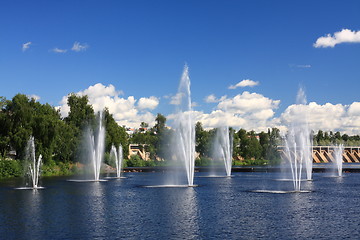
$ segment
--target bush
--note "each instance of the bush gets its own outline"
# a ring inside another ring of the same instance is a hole
[[[52,160],[51,160],[44,164],[41,169],[42,171],[42,176],[52,176],[71,175],[76,173],[79,171],[76,166],[70,163],[60,162],[58,162],[58,163]]]
[[[23,175],[22,166],[19,160],[0,160],[0,178],[1,178],[19,177]]]
[[[210,158],[204,157],[199,157],[201,158],[197,158],[195,161],[195,166],[210,166],[212,164],[212,160]]]
[[[144,167],[145,165],[145,161],[144,161],[139,157],[141,156],[136,155],[132,155],[126,162],[127,167]]]

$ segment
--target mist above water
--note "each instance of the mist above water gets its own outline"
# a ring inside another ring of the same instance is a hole
[[[344,146],[343,144],[338,144],[340,145],[334,146],[334,156],[333,154],[334,159],[333,164],[333,168],[334,168],[337,175],[337,176],[341,177],[342,175],[343,158]]]
[[[215,136],[213,141],[212,158],[215,160],[212,162],[216,163],[221,161],[223,164],[225,168],[226,176],[231,176],[232,163],[233,141],[233,137],[230,133],[229,128],[228,126],[224,126],[216,129],[216,131]],[[211,172],[212,174],[217,175],[218,173],[217,171],[213,170]],[[215,167],[213,164],[213,169],[218,169],[215,163]]]

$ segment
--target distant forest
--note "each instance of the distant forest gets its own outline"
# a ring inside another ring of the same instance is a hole
[[[85,128],[95,128],[97,123],[97,116],[89,102],[87,96],[79,96],[71,93],[68,98],[68,104],[70,111],[67,117],[62,118],[59,111],[48,104],[42,104],[22,94],[17,94],[10,101],[0,96],[0,159],[4,159],[12,152],[16,152],[15,158],[20,161],[25,158],[25,150],[27,142],[30,136],[34,136],[37,155],[42,154],[44,163],[72,163],[81,162],[82,136]],[[109,110],[104,108],[104,124],[106,129],[105,152],[109,153],[112,145],[118,146],[122,144],[124,151],[124,158],[128,157],[128,147],[130,143],[145,144],[146,151],[150,153],[150,162],[166,161],[164,154],[164,149],[169,147],[163,137],[172,135],[172,130],[166,126],[166,117],[161,114],[157,114],[154,127],[148,128],[148,123],[142,122],[133,134],[127,134],[125,127],[117,124]],[[258,133],[243,129],[237,130],[229,129],[233,135],[233,158],[235,163],[262,164],[274,164],[280,161],[277,148],[282,142],[279,129],[273,128],[265,132]],[[205,130],[200,122],[196,122],[196,151],[199,156],[197,160],[198,165],[204,164],[211,156],[212,142],[216,129]],[[314,145],[330,145],[342,143],[349,146],[360,145],[360,135],[352,136],[338,132],[324,132],[320,130],[313,134]],[[128,165],[143,165],[139,159],[128,159]]]

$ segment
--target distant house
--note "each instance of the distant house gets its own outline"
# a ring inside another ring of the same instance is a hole
[[[132,156],[137,155],[141,157],[144,161],[146,161],[150,160],[150,153],[145,151],[145,148],[146,144],[129,144],[129,153],[128,158],[130,158]]]
[[[126,128],[126,133],[130,135],[134,134],[135,130],[134,128],[126,127],[125,130]]]
[[[17,155],[15,150],[12,150],[7,153],[7,158],[16,159],[16,155]]]

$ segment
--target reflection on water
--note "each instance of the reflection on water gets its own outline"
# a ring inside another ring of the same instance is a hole
[[[0,239],[167,239],[257,239],[261,238],[272,239],[327,239],[360,238],[358,220],[360,216],[360,174],[347,174],[342,178],[327,178],[325,174],[317,173],[313,175],[313,181],[303,182],[303,189],[310,190],[310,193],[275,194],[250,192],[255,189],[280,189],[290,183],[274,181],[278,175],[274,173],[235,173],[233,178],[196,178],[197,188],[150,188],[138,187],[159,181],[164,177],[161,173],[127,173],[127,179],[120,179],[103,182],[73,183],[61,178],[53,178],[43,179],[44,191],[16,190],[12,188],[22,185],[14,182],[0,182]]]

